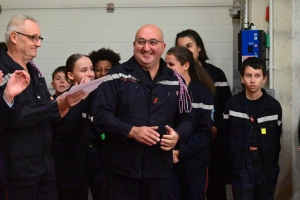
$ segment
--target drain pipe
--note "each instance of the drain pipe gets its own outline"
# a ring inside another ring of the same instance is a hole
[[[244,29],[247,29],[249,25],[249,4],[248,0],[245,0],[245,4],[244,15],[244,23],[243,21],[244,25]]]
[[[272,89],[274,88],[273,71],[274,70],[273,63],[273,0],[269,0],[269,37],[270,41],[269,52],[269,88]]]

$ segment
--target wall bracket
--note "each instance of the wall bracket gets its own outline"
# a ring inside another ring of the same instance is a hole
[[[114,13],[114,3],[107,3],[107,13]]]

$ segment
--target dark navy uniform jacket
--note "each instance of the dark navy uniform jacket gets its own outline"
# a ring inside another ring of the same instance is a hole
[[[100,140],[94,136],[95,134],[92,122],[90,118],[90,102],[94,93],[93,92],[84,100],[83,100],[76,105],[72,107],[63,119],[56,123],[55,135],[61,140],[57,142],[56,148],[53,149],[53,155],[55,159],[56,172],[58,180],[62,186],[67,188],[74,189],[79,189],[79,187],[85,179],[85,168],[87,160],[88,154],[88,149],[90,145],[100,144]],[[99,148],[99,156],[94,159],[93,167],[98,168],[100,171],[101,167],[100,145],[96,145],[98,146],[93,148]]]
[[[253,123],[249,117],[249,113],[245,91],[243,91],[235,95],[229,99],[225,106],[224,115],[224,124],[229,141],[229,168],[233,177],[240,177],[242,174],[247,151],[248,151],[250,138],[252,131]],[[257,119],[255,119],[256,126],[258,127],[261,134],[261,145],[263,160],[263,164],[266,175],[270,178],[276,181],[279,173],[279,167],[278,163],[280,148],[280,139],[282,131],[282,110],[279,102],[269,95],[262,89],[264,97],[262,106],[257,115]]]
[[[213,80],[216,90],[214,97],[214,120],[213,124],[217,129],[217,134],[215,139],[211,141],[210,145],[211,157],[210,168],[219,170],[226,169],[227,163],[227,150],[228,148],[226,142],[226,137],[223,130],[222,123],[223,116],[224,106],[226,102],[231,96],[231,92],[224,72],[220,69],[209,63],[203,62],[202,64],[205,69]],[[224,179],[222,176],[220,179]],[[225,170],[224,173],[225,176]]]
[[[203,62],[202,64],[205,69],[208,73],[212,79],[216,88],[216,93],[214,96],[214,119],[213,126],[216,126],[219,131],[220,129],[220,134],[221,134],[223,114],[224,106],[226,102],[232,95],[231,96],[231,91],[224,73],[221,69],[209,63]]]
[[[202,166],[208,166],[210,159],[210,155],[209,144],[211,140],[211,130],[213,121],[212,117],[213,105],[213,96],[207,87],[203,85],[197,81],[191,80],[191,81],[188,87],[189,93],[191,97],[192,103],[192,114],[194,118],[195,122],[193,130],[193,135],[189,138],[187,142],[180,144],[179,153],[179,164],[183,165],[184,169],[187,174],[191,174],[198,170]]]
[[[20,186],[28,186],[36,184],[42,179],[46,181],[54,181],[54,166],[51,151],[51,122],[60,119],[57,103],[50,100],[50,95],[47,89],[46,83],[44,77],[39,77],[37,71],[32,67],[30,63],[27,63],[27,67],[30,74],[31,81],[28,87],[20,94],[15,97],[13,107],[9,108],[7,104],[3,100],[3,94],[6,84],[0,86],[0,117],[0,149],[1,161],[0,172],[5,185]],[[7,78],[16,70],[24,70],[20,65],[15,62],[7,55],[6,51],[1,51],[0,56],[0,69]]]
[[[161,58],[159,70],[157,77],[152,81],[149,72],[144,71],[133,57],[126,62],[110,70],[108,80],[100,85],[97,90],[97,99],[92,102],[96,102],[94,118],[94,124],[99,127],[104,129],[106,137],[102,145],[104,167],[106,171],[123,175],[134,178],[162,178],[171,177],[173,163],[172,154],[172,150],[168,151],[161,150],[159,143],[152,146],[145,145],[127,137],[133,126],[160,126],[158,131],[161,136],[167,133],[164,125],[172,127],[179,135],[181,142],[185,142],[191,133],[193,125],[193,119],[190,113],[179,113],[179,99],[180,89],[178,80],[173,71],[167,67],[166,63]]]

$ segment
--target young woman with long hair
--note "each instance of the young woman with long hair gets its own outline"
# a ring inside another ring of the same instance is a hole
[[[208,200],[226,200],[226,189],[227,167],[228,158],[227,153],[227,146],[226,141],[222,127],[222,122],[223,116],[224,106],[226,102],[231,96],[231,91],[229,86],[224,72],[219,68],[207,62],[208,58],[204,44],[203,40],[197,32],[191,29],[188,29],[181,32],[176,35],[175,44],[177,46],[182,46],[187,48],[193,53],[194,59],[201,63],[203,67],[207,72],[210,76],[213,81],[216,88],[216,92],[214,96],[214,120],[212,130],[212,141],[210,145],[211,155],[211,161],[209,167],[209,178],[207,192],[206,196]]]
[[[202,68],[201,64],[194,60],[193,55],[188,49],[180,46],[176,46],[168,50],[165,60],[168,66],[169,67],[177,71],[184,79],[188,87],[189,96],[190,96],[192,104],[192,111],[191,111],[195,121],[192,136],[187,140],[189,141],[183,143],[179,142],[173,150],[173,159],[174,163],[172,181],[170,185],[171,197],[176,200],[185,199],[194,200],[205,200],[205,193],[207,182],[207,168],[210,161],[210,157],[209,144],[211,140],[211,136],[213,103],[213,93],[215,92],[215,88],[211,79],[204,69]]]

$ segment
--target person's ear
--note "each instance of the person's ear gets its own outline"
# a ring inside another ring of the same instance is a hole
[[[187,62],[183,65],[184,69],[185,70],[187,71],[189,68],[190,64],[191,63]]]
[[[198,46],[197,49],[200,54],[201,51],[201,47]]]
[[[243,84],[245,84],[244,78],[243,75],[240,75],[240,79]]]
[[[11,43],[16,44],[17,43],[18,35],[16,32],[11,32],[9,36]]]
[[[74,77],[72,73],[71,72],[67,72],[68,79],[73,80],[74,80]]]
[[[267,74],[263,79],[263,85],[267,80]]]
[[[166,43],[163,43],[162,45],[163,51],[164,51],[166,47]]]
[[[55,83],[51,82],[51,85],[54,90],[54,84]]]

